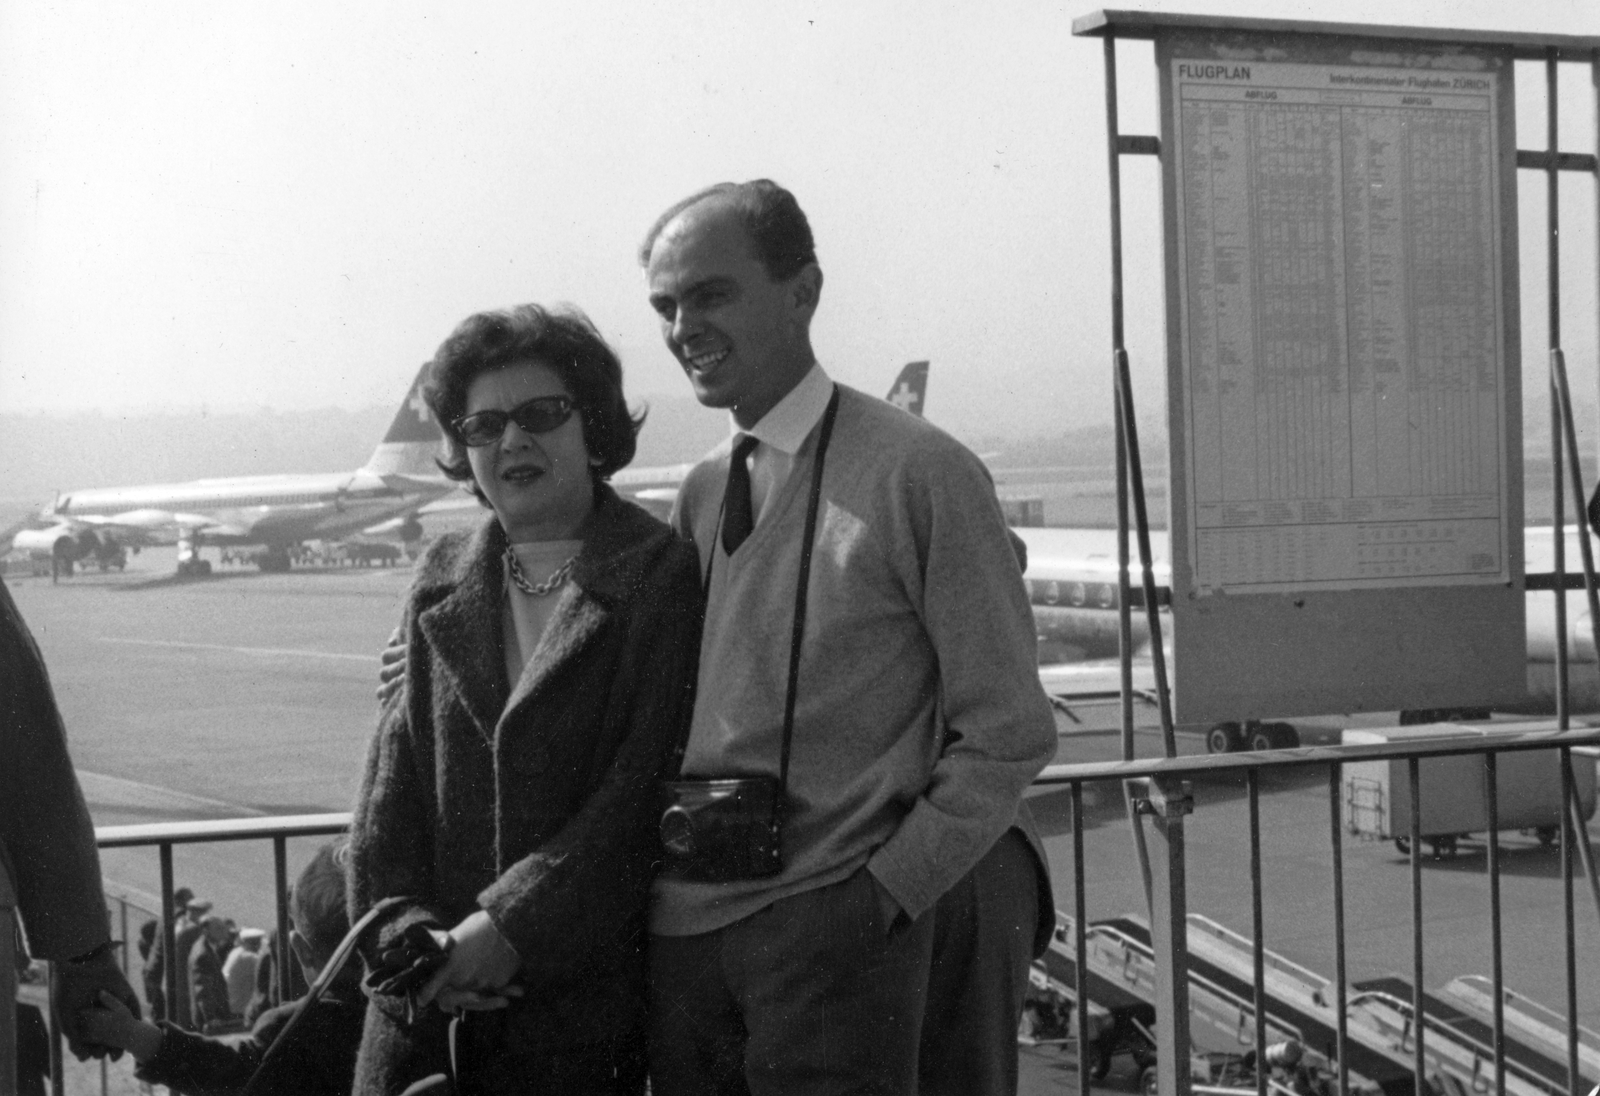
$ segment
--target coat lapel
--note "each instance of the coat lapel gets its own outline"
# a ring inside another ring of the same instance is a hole
[[[512,690],[499,724],[502,728],[515,717],[520,709],[536,700],[543,688],[565,663],[574,658],[601,628],[610,614],[604,606],[573,580],[564,587],[545,630]]]
[[[580,532],[584,544],[575,563],[572,579],[562,590],[547,627],[512,691],[497,733],[517,719],[524,709],[536,703],[542,691],[567,663],[579,655],[619,607],[632,598],[648,561],[663,545],[671,534],[631,504],[623,502],[607,485],[597,492],[597,507]]]
[[[618,498],[608,485],[598,490],[596,509],[580,532],[583,542],[570,582],[563,588],[549,624],[515,685],[507,681],[501,637],[504,588],[502,557],[507,542],[497,520],[489,519],[453,552],[443,554],[418,581],[419,624],[444,672],[465,704],[484,739],[493,745],[508,726],[538,721],[520,719],[567,662],[579,656],[617,610],[635,596],[651,562],[671,539],[671,533],[639,508]]]
[[[416,601],[419,606],[418,624],[429,642],[435,662],[459,696],[484,740],[492,743],[495,725],[505,707],[509,688],[505,668],[500,627],[503,591],[501,560],[506,541],[497,520],[490,518],[453,552],[436,561],[419,579]]]

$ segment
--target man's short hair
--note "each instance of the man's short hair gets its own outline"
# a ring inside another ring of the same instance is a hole
[[[637,434],[645,419],[645,414],[631,415],[623,395],[621,361],[581,309],[568,305],[546,308],[536,304],[522,304],[509,309],[477,313],[463,321],[443,343],[433,358],[423,395],[446,437],[446,458],[436,462],[448,477],[467,483],[480,501],[488,501],[473,479],[465,445],[457,433],[456,422],[465,414],[468,390],[477,376],[520,363],[539,362],[551,368],[571,393],[581,419],[585,446],[593,462],[591,473],[597,481],[628,465],[635,455]]]
[[[791,192],[775,182],[762,178],[743,183],[718,183],[695,193],[674,204],[654,222],[640,247],[638,258],[641,267],[647,267],[655,243],[668,224],[687,209],[708,199],[719,198],[731,205],[750,239],[755,255],[771,280],[785,283],[807,266],[817,262],[813,236],[806,216]]]
[[[348,858],[348,841],[340,840],[324,845],[318,851],[299,877],[290,896],[291,915],[295,928],[320,957],[330,956],[338,947],[349,929],[346,901],[345,865]]]

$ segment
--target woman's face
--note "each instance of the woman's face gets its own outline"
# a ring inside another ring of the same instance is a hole
[[[545,434],[530,434],[509,420],[497,442],[468,448],[468,459],[475,481],[488,500],[511,542],[571,539],[593,506],[593,483],[588,452],[582,432],[581,413],[576,408],[566,422]],[[509,411],[537,397],[572,396],[553,369],[535,359],[486,372],[475,378],[468,387],[465,415],[490,410]]]

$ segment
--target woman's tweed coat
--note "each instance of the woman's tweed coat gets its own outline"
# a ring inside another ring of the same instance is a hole
[[[465,1056],[494,1092],[640,1090],[644,1071],[646,904],[659,857],[657,788],[691,710],[702,613],[696,553],[664,525],[602,486],[570,582],[560,590],[552,618],[514,690],[507,679],[502,643],[504,532],[492,517],[474,532],[445,535],[429,549],[413,585],[405,615],[406,689],[386,707],[371,747],[353,822],[349,879],[352,920],[388,895],[416,897],[380,920],[365,942],[368,960],[414,921],[446,929],[481,907],[518,952],[525,995],[502,1013],[473,1013]],[[375,1000],[369,1008],[357,1072],[357,1093],[392,1093],[442,1067],[444,1017],[435,1009],[409,1028],[392,1000]]]

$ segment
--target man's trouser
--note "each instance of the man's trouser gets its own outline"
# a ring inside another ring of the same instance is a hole
[[[864,867],[841,882],[785,898],[729,926],[693,937],[651,937],[651,1080],[653,1096],[719,1096],[862,1093],[908,1096],[915,1091],[917,1062],[933,937],[933,915],[885,927],[873,878]]]
[[[1014,828],[1003,835],[981,861],[937,902],[934,910],[935,936],[920,1056],[919,1091],[923,1096],[1015,1096],[1018,1084],[1017,1030],[1026,989],[1039,916],[1039,875],[1034,855],[1022,833]]]

